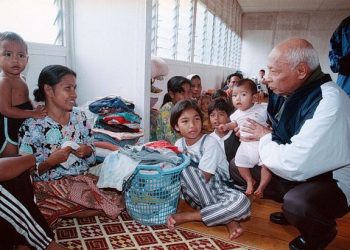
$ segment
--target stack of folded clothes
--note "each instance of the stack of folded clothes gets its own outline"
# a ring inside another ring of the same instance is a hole
[[[102,162],[109,151],[113,151],[126,145],[133,145],[138,142],[139,138],[143,136],[143,132],[140,127],[141,117],[134,112],[134,104],[119,97],[104,97],[89,104],[89,110],[93,113],[98,115],[93,128],[96,149],[97,161]]]

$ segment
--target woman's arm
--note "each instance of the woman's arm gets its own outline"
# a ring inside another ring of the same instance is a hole
[[[24,155],[26,156],[21,156],[2,158],[0,160],[0,181],[6,181],[11,179],[21,174],[27,170],[35,166],[35,156],[33,155]]]
[[[70,147],[64,147],[66,148],[62,148],[55,151],[48,157],[48,159],[40,163],[37,168],[38,174],[41,175],[49,170],[54,167],[63,162],[67,161],[68,158],[70,153],[72,152],[72,148]]]

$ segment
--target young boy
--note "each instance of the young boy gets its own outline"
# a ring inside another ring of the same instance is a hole
[[[28,55],[27,46],[24,40],[18,35],[12,32],[2,32],[0,35],[0,67],[1,71],[0,76],[0,94],[1,92],[0,102],[0,155],[5,156],[13,155],[17,154],[18,130],[25,118],[33,117],[34,118],[40,118],[46,116],[46,112],[41,106],[34,110],[29,99],[28,88],[21,74],[24,70],[28,61]]]
[[[232,101],[234,106],[237,110],[230,116],[231,123],[223,124],[218,126],[218,131],[226,131],[235,129],[237,126],[241,128],[245,121],[249,118],[261,124],[266,125],[267,117],[267,109],[266,105],[260,104],[254,104],[257,97],[257,89],[255,83],[249,79],[243,79],[234,84],[232,90]],[[240,174],[247,184],[246,193],[248,195],[254,194],[256,197],[261,198],[266,187],[271,178],[271,175],[268,169],[264,167],[259,157],[258,149],[259,141],[247,142],[242,141],[237,151],[235,159],[235,163],[238,168]],[[261,166],[261,179],[258,188],[254,191],[255,180],[253,178],[250,172],[250,168],[252,168],[257,164]],[[248,135],[241,131],[240,132],[240,137],[243,138]]]
[[[208,226],[220,225],[225,224],[229,231],[229,238],[234,239],[240,236],[244,232],[237,221],[246,218],[250,215],[250,201],[244,194],[237,190],[228,187],[225,182],[229,180],[228,165],[225,155],[215,139],[208,135],[202,134],[202,114],[195,100],[184,100],[177,103],[172,110],[170,121],[172,128],[183,136],[174,144],[182,151],[191,158],[191,164],[183,170],[180,176],[182,194],[191,207],[198,209],[198,211],[177,213],[168,217],[167,224],[170,231],[174,230],[175,226],[186,222],[195,221],[202,221]]]
[[[210,122],[214,130],[210,135],[218,141],[226,156],[226,158],[230,165],[235,156],[237,150],[240,144],[239,140],[235,134],[232,130],[223,131],[218,129],[220,125],[229,123],[230,121],[229,116],[232,114],[230,104],[223,98],[217,98],[212,101],[209,106],[208,111]]]
[[[169,123],[171,110],[176,103],[181,100],[189,99],[192,97],[191,92],[191,82],[186,78],[182,76],[175,76],[170,78],[167,84],[168,93],[171,100],[162,106],[160,110],[159,109],[159,114],[156,121],[157,126],[156,129],[155,138],[151,138],[151,140],[164,140],[169,142],[173,144],[179,137],[171,128]]]

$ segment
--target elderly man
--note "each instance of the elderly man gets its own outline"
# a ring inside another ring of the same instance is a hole
[[[267,85],[272,92],[269,96],[268,113],[272,130],[252,121],[240,130],[251,133],[247,140],[255,140],[260,139],[259,151],[262,162],[275,174],[266,191],[266,195],[278,200],[283,200],[283,213],[272,213],[270,219],[274,222],[282,224],[284,220],[297,227],[301,235],[293,240],[289,244],[290,249],[323,249],[333,240],[337,233],[335,219],[344,216],[349,210],[350,194],[350,100],[346,95],[336,84],[332,82],[330,76],[322,73],[316,51],[308,41],[301,39],[290,39],[276,46],[268,57],[268,64],[269,74],[267,80]]]

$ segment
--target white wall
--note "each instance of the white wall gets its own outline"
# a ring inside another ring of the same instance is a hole
[[[158,101],[154,107],[159,108],[162,103],[164,94],[167,92],[167,82],[171,77],[176,76],[182,76],[186,77],[188,75],[192,74],[196,74],[201,77],[202,87],[203,90],[213,89],[214,88],[216,89],[221,87],[221,83],[226,79],[227,75],[236,72],[236,69],[224,67],[192,63],[180,61],[176,61],[168,59],[164,59],[169,67],[169,74],[161,81],[157,81],[153,84],[157,87],[163,89],[162,93],[156,94],[152,94],[152,97],[158,97]]]
[[[82,104],[95,98],[110,95],[117,95],[129,100],[133,101],[136,107],[135,111],[143,118],[143,125],[145,132],[145,140],[147,140],[149,135],[149,110],[150,86],[149,82],[150,76],[150,52],[151,0],[135,0],[129,1],[117,0],[76,0],[74,8],[75,69],[77,73],[78,95],[78,103]]]
[[[293,37],[298,37],[303,38],[311,42],[319,54],[321,67],[324,72],[331,74],[333,80],[336,80],[336,74],[332,73],[329,67],[328,50],[329,52],[329,41],[332,34],[341,21],[348,15],[350,10],[343,10],[341,11],[317,11],[301,12],[247,13],[243,15],[242,34],[242,43],[241,70],[247,75],[251,77],[256,76],[261,68],[266,69],[266,60],[269,53],[274,46],[284,40]]]
[[[61,46],[43,45],[45,44],[28,43],[28,48],[29,60],[26,68],[23,74],[26,78],[26,81],[28,85],[29,91],[30,99],[34,99],[33,92],[34,89],[37,88],[38,77],[41,71],[44,67],[48,65],[53,64],[69,65],[69,57],[67,53],[67,49]]]

